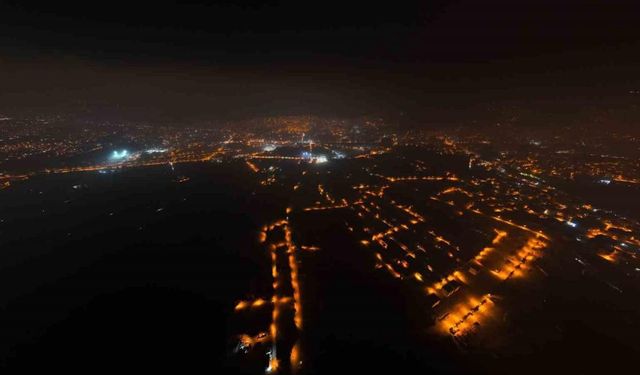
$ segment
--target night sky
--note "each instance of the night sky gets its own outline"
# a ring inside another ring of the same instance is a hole
[[[633,1],[399,1],[395,2],[297,1],[185,1],[178,5],[168,1],[59,2],[2,1],[0,7],[0,112],[99,109],[99,114],[177,119],[213,117],[222,118],[277,114],[355,115],[367,113],[446,121],[471,120],[488,111],[506,112],[541,109],[557,114],[591,113],[591,108],[625,108],[640,100],[629,91],[639,90],[640,36],[640,6]]]

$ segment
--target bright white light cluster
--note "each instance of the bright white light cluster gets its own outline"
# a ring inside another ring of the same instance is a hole
[[[114,153],[111,155],[111,159],[114,160],[119,160],[126,159],[129,155],[128,151],[126,150],[124,150],[118,151],[117,150],[112,152]]]

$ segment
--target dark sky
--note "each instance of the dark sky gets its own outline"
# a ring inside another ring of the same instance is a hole
[[[526,104],[562,113],[617,102],[629,103],[629,90],[639,89],[640,37],[640,5],[635,1],[426,1],[354,2],[344,1],[183,1],[178,5],[168,1],[125,1],[45,2],[0,0],[0,111],[70,109],[84,104],[115,113],[180,117],[220,117],[288,113],[344,114],[405,112],[418,118],[474,117],[477,110]]]

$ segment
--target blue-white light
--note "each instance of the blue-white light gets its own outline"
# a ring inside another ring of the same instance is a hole
[[[567,221],[566,224],[574,228],[578,227],[577,226],[577,223],[571,221]]]
[[[111,159],[115,160],[119,160],[124,159],[128,157],[128,151],[126,150],[122,150],[120,151],[114,151],[112,155],[111,154]]]
[[[334,158],[337,159],[342,159],[346,157],[346,155],[344,153],[340,152],[334,150],[333,152],[334,154]]]

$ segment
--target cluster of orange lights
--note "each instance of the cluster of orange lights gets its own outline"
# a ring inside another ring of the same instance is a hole
[[[617,236],[614,235],[609,233],[605,230],[604,230],[597,228],[590,228],[587,232],[586,234],[587,238],[592,239],[596,237],[601,235],[604,236],[608,236],[616,241],[617,237]]]
[[[443,289],[446,285],[455,280],[459,281],[466,284],[466,279],[461,271],[457,270],[445,277],[439,281],[434,283],[430,286],[426,287],[426,292],[429,294],[436,294]]]
[[[320,249],[319,247],[315,246],[307,246],[303,245],[299,247],[301,248],[301,250],[312,252],[319,251]]]
[[[441,327],[445,329],[450,334],[454,336],[460,336],[476,325],[479,325],[483,318],[488,315],[490,308],[493,304],[490,294],[487,294],[479,300],[472,298],[465,303],[459,304],[454,310],[454,311],[447,314],[441,319]]]
[[[491,252],[496,249],[492,247],[484,247],[474,258],[474,260],[477,264],[482,265],[481,261]]]
[[[490,271],[494,274],[494,275],[503,280],[507,280],[514,276],[521,276],[523,271],[528,266],[525,264],[538,257],[540,250],[546,247],[546,243],[537,238],[530,238],[527,242],[516,254],[515,259],[509,258],[505,261],[504,266],[500,269]]]
[[[492,240],[492,244],[495,245],[499,244],[502,240],[503,239],[507,236],[507,232],[505,231],[501,231],[496,229],[494,230],[496,233],[496,237]]]
[[[619,236],[611,232],[612,229],[620,231],[628,234],[633,233],[633,229],[624,226],[613,224],[612,222],[606,221],[603,229],[597,228],[591,228],[587,231],[586,236],[591,239],[592,239],[598,236],[603,236],[608,237],[614,241],[618,241]],[[632,236],[631,240],[633,241],[634,239]]]
[[[394,269],[392,265],[384,261],[380,253],[376,253],[375,255],[377,260],[376,267],[377,268],[383,268],[388,272],[395,278],[402,279],[402,275]]]
[[[617,256],[617,252],[615,249],[613,252],[609,253],[599,253],[598,256],[612,263],[616,262]]]
[[[616,225],[610,222],[605,222],[605,230],[608,231],[611,229],[617,229],[627,233],[631,233],[634,231],[630,228],[626,228],[628,227]]]
[[[239,301],[235,307],[235,311],[241,311],[249,309],[253,309],[261,307],[273,302],[281,304],[286,304],[291,303],[292,299],[291,297],[285,297],[287,296],[274,300],[268,301],[264,299],[260,298],[256,299],[252,301]]]
[[[419,214],[411,209],[411,207],[409,207],[401,205],[396,205],[397,208],[403,211],[416,219],[421,222],[425,221],[424,217]],[[417,222],[413,221],[410,222],[413,224],[417,224]]]
[[[483,212],[478,209],[472,209],[474,203],[469,203],[465,208],[471,212],[479,215],[483,215],[501,223],[523,230],[536,235],[537,236],[548,240],[549,238],[541,231],[536,231],[530,228],[525,225],[520,225],[509,220],[501,218],[502,217],[484,214]],[[505,208],[501,208],[499,209],[493,209],[497,212],[508,211],[513,211]],[[442,202],[443,201],[436,197],[432,197],[429,198],[435,201]],[[450,204],[452,206],[452,202],[444,202]]]
[[[389,185],[383,185],[379,187],[377,192],[372,190],[364,190],[364,194],[372,196],[376,196],[380,198],[384,197],[385,190],[389,188]],[[370,186],[362,184],[355,186],[352,187],[355,189],[363,190],[364,189],[368,189],[371,187]]]
[[[408,225],[404,224],[403,224],[389,228],[386,232],[382,232],[372,235],[371,240],[374,241],[379,241],[379,240],[391,235],[392,234],[401,230],[407,230],[409,229]]]
[[[249,308],[257,308],[262,306],[267,303],[267,301],[261,298],[259,298],[253,301],[239,301],[235,307],[235,310],[238,311],[243,310]]]
[[[391,182],[417,181],[450,181],[454,182],[459,181],[459,178],[455,176],[408,176],[404,177],[383,177]]]
[[[385,149],[383,150],[375,150],[371,151],[368,153],[355,156],[356,159],[365,158],[370,158],[370,157],[379,155],[383,154],[389,150],[390,149]]]
[[[256,173],[260,171],[260,169],[253,163],[248,160],[247,159],[246,163],[249,168],[254,172]]]
[[[535,231],[531,229],[524,225],[520,225],[513,222],[509,220],[506,220],[496,216],[491,216],[489,215],[487,216],[497,221],[511,226],[528,232],[536,235],[536,237],[540,237],[548,240],[550,238],[543,233],[544,232],[539,231]],[[478,210],[471,210],[474,212],[479,214],[483,214]]]
[[[437,194],[439,195],[443,195],[455,192],[458,192],[465,195],[469,197],[473,197],[473,195],[465,190],[460,188],[454,187],[450,187]]]
[[[254,336],[246,335],[248,334],[243,334],[239,336],[239,341],[241,345],[247,348],[250,348],[259,343],[262,343],[267,341],[271,339],[270,338],[269,336],[266,332],[262,332]]]
[[[326,200],[332,204],[335,204],[335,200],[323,187],[323,185],[319,184],[317,187],[319,194]]]
[[[613,178],[613,181],[631,184],[640,184],[640,179],[635,179],[626,177],[622,175],[618,175]]]
[[[317,206],[307,207],[302,210],[304,211],[320,211],[337,209],[350,207],[346,203],[342,203],[342,204],[326,206]]]
[[[303,158],[299,157],[278,156],[276,156],[256,155],[250,155],[250,157],[248,158],[254,159],[258,159],[277,160],[303,160]]]

